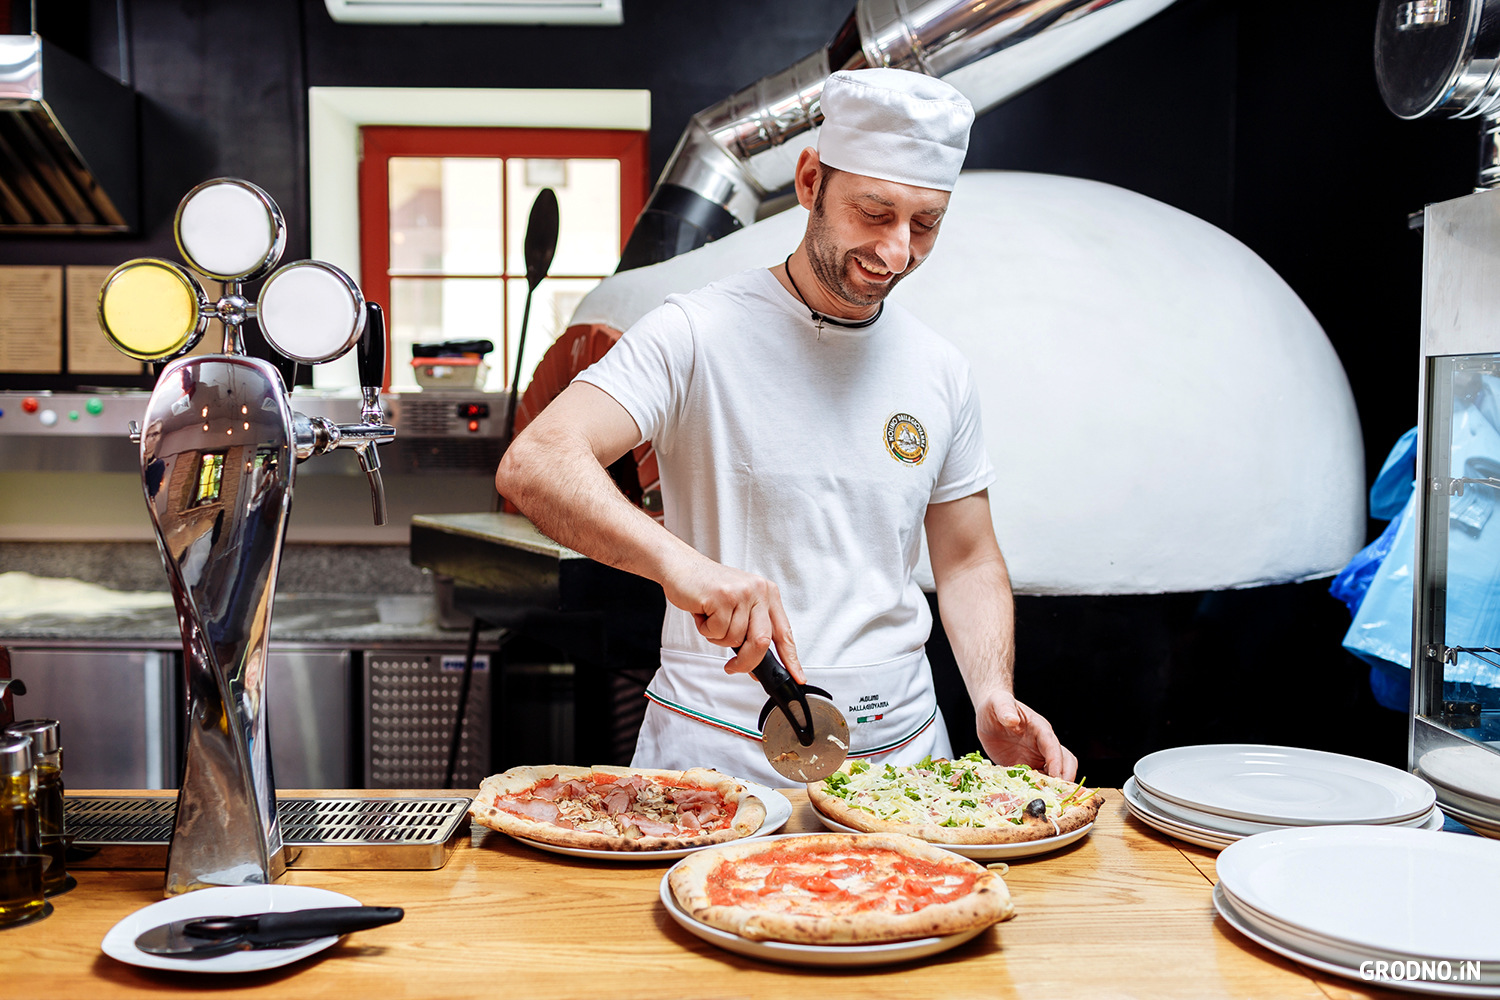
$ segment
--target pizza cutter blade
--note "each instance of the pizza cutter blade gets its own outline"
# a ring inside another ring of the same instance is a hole
[[[787,779],[807,783],[820,781],[836,771],[848,757],[849,727],[846,718],[833,702],[830,694],[822,689],[798,684],[770,650],[752,673],[770,696],[760,715],[764,752],[771,767]]]

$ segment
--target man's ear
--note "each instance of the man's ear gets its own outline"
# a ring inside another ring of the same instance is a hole
[[[807,146],[799,155],[794,174],[794,188],[799,204],[810,211],[813,206],[818,184],[822,175],[821,164],[816,149]]]

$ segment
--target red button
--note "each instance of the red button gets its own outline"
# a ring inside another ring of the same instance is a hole
[[[39,408],[39,403],[37,399],[33,397],[27,397],[23,399],[21,406],[24,412],[29,413],[35,413]]]
[[[467,425],[470,432],[478,432],[480,428],[479,420],[470,420]]]

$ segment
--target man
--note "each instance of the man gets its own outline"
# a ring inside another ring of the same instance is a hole
[[[742,778],[782,784],[762,755],[755,723],[766,695],[747,673],[772,645],[795,678],[829,690],[851,721],[851,756],[900,762],[951,754],[923,649],[932,622],[914,575],[924,528],[945,626],[974,705],[983,750],[998,763],[1026,763],[1072,779],[1077,761],[1059,743],[1047,721],[1012,696],[1012,600],[1006,567],[993,532],[986,489],[993,480],[967,364],[953,347],[885,298],[932,252],[966,149],[973,108],[954,88],[922,74],[882,69],[834,73],[825,86],[819,147],[801,152],[794,180],[798,201],[811,211],[803,240],[782,265],[740,273],[667,302],[634,325],[604,359],[580,375],[515,441],[497,470],[497,487],[546,534],[592,558],[659,582],[668,600],[661,658],[635,757],[638,767],[713,766]],[[653,441],[661,471],[665,529],[623,498],[603,469],[642,440]]]

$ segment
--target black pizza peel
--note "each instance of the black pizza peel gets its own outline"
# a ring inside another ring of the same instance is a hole
[[[758,725],[762,732],[763,749],[770,766],[785,778],[806,783],[823,780],[837,770],[847,758],[849,745],[849,727],[845,716],[835,705],[829,692],[817,687],[799,684],[769,649],[761,663],[750,672],[770,696],[759,716]]]

